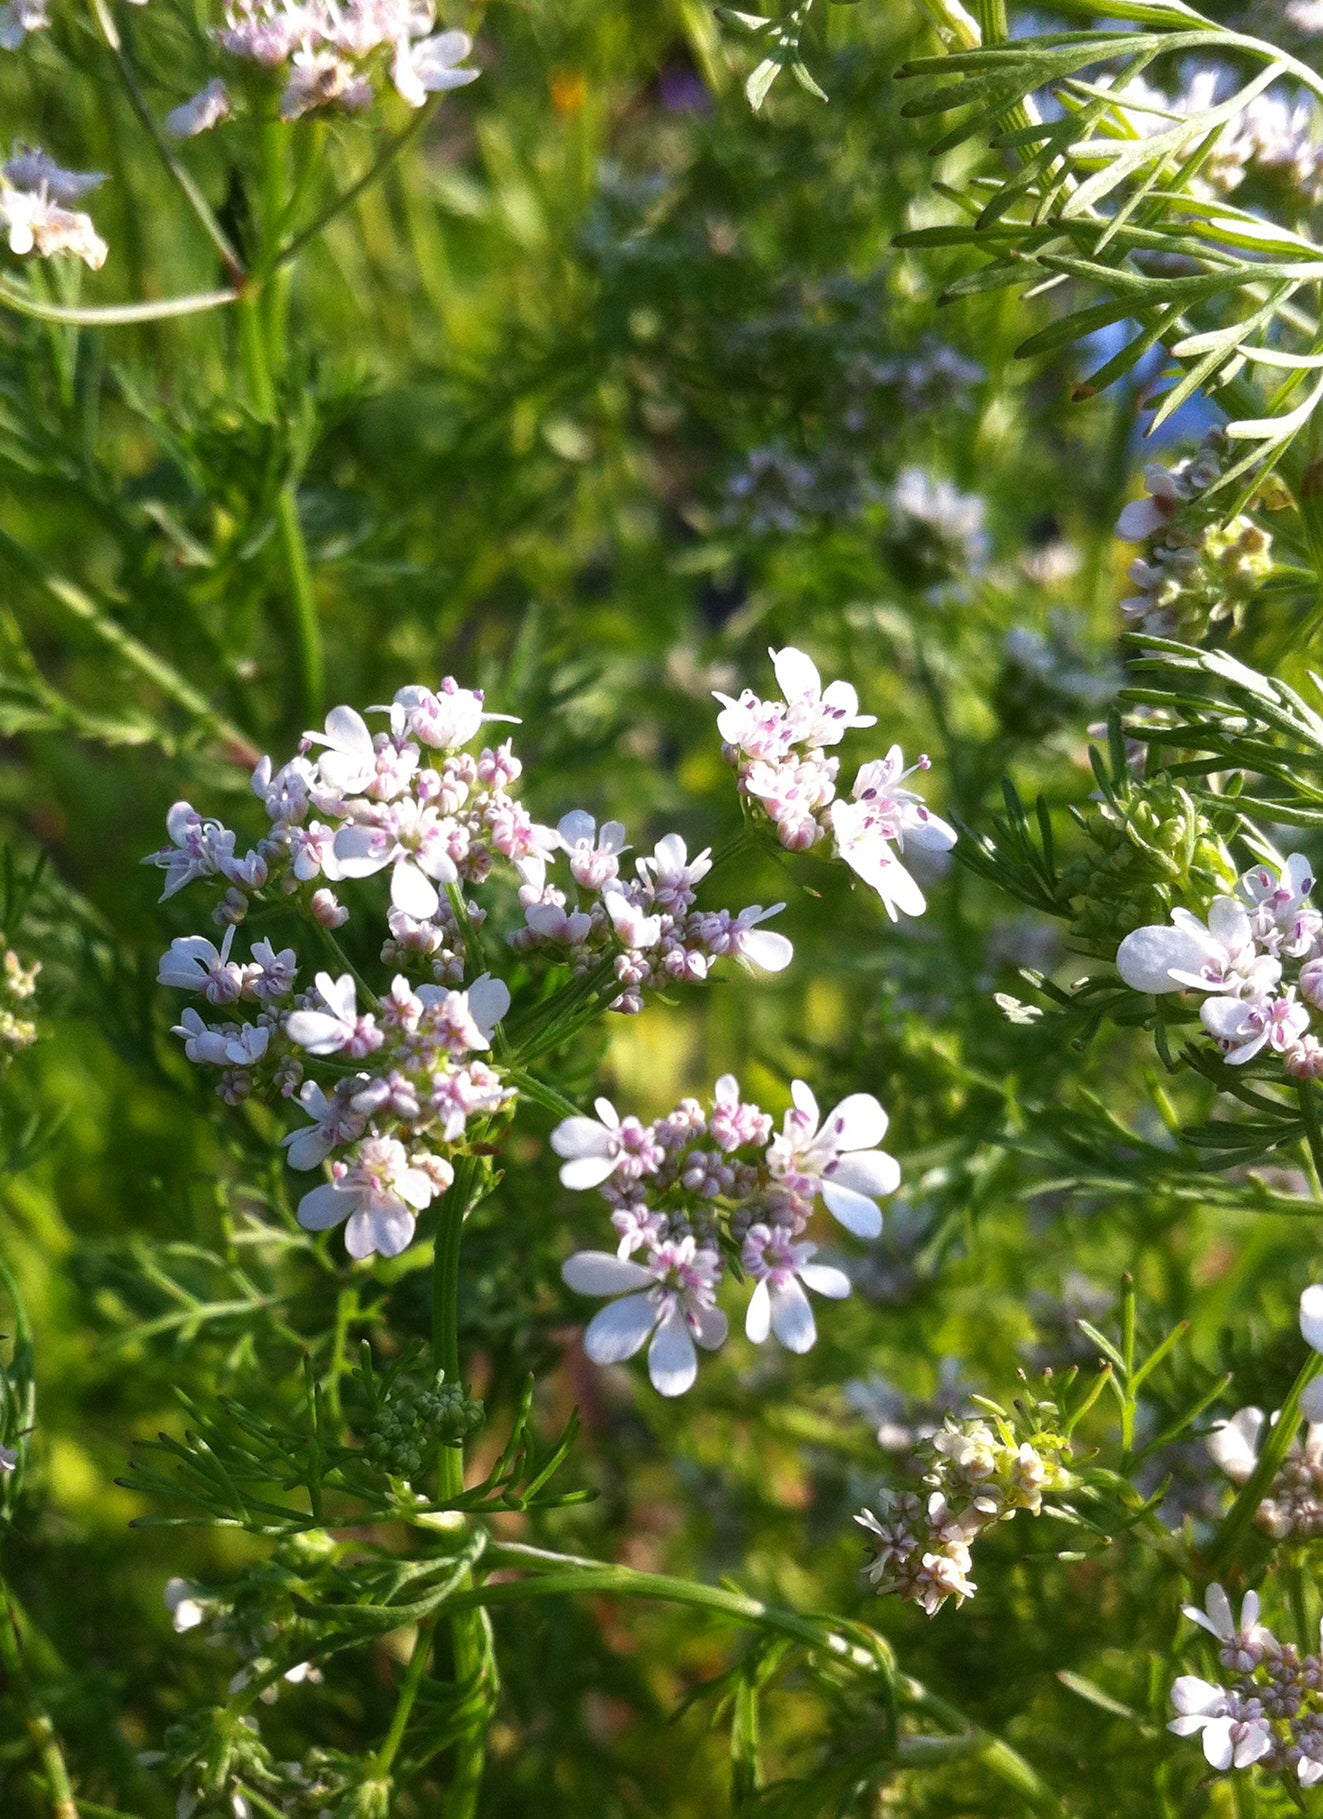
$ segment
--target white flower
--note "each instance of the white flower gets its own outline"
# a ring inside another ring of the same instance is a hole
[[[1236,899],[1222,896],[1213,901],[1206,926],[1185,909],[1172,910],[1171,925],[1151,925],[1132,931],[1120,944],[1115,961],[1123,981],[1134,990],[1154,995],[1194,989],[1262,1003],[1281,977],[1281,963],[1258,951],[1247,906]]]
[[[415,108],[423,106],[428,94],[455,89],[476,81],[481,71],[458,67],[472,51],[472,40],[462,31],[446,31],[412,44],[404,35],[397,41],[391,76],[396,89],[408,105]]]
[[[217,821],[201,817],[186,800],[172,805],[166,816],[166,830],[171,844],[144,858],[141,863],[158,867],[167,873],[160,901],[167,900],[195,879],[217,875],[223,862],[233,857],[236,836]]]
[[[206,1604],[194,1597],[194,1587],[187,1581],[178,1577],[172,1577],[166,1583],[163,1594],[164,1602],[172,1617],[172,1627],[176,1633],[184,1633],[202,1624],[206,1618]]]
[[[1223,1689],[1195,1676],[1179,1676],[1173,1684],[1171,1698],[1178,1716],[1168,1723],[1168,1731],[1182,1737],[1203,1733],[1201,1739],[1206,1761],[1217,1770],[1248,1767],[1270,1752],[1274,1746],[1271,1728],[1265,1719],[1236,1720],[1228,1712],[1228,1694]]]
[[[792,1082],[793,1108],[786,1113],[782,1133],[769,1148],[768,1162],[775,1176],[803,1181],[810,1192],[816,1186],[829,1212],[857,1237],[877,1238],[883,1224],[877,1199],[895,1192],[900,1180],[899,1164],[889,1155],[875,1147],[885,1135],[889,1118],[874,1096],[858,1092],[843,1099],[823,1121],[815,1097],[805,1081]]]
[[[697,937],[715,957],[734,956],[766,972],[783,971],[793,958],[793,946],[789,939],[775,931],[762,929],[759,925],[782,911],[786,904],[778,903],[765,909],[759,905],[750,905],[733,917],[725,910],[701,913],[696,916],[692,925]]]
[[[253,792],[263,804],[270,819],[278,823],[297,823],[304,819],[312,800],[312,790],[317,780],[317,768],[307,757],[296,756],[276,771],[269,756],[263,755],[252,773],[250,784]]]
[[[1280,997],[1263,1002],[1249,1002],[1237,997],[1210,997],[1200,1008],[1200,1019],[1205,1029],[1219,1041],[1228,1065],[1244,1065],[1267,1047],[1280,1056],[1289,1054],[1309,1028],[1309,1012],[1296,1001],[1293,987]]]
[[[574,809],[561,818],[556,831],[557,842],[568,855],[571,874],[581,888],[597,892],[619,875],[619,854],[630,850],[625,838],[626,830],[623,824],[615,820],[604,822],[599,834],[594,818],[585,811]]]
[[[1237,1486],[1247,1482],[1257,1464],[1260,1444],[1266,1420],[1263,1409],[1251,1406],[1242,1409],[1212,1429],[1206,1438],[1206,1449],[1213,1462]]]
[[[233,1002],[241,996],[245,982],[244,969],[236,962],[230,962],[229,957],[235,934],[235,924],[226,929],[220,949],[204,936],[176,937],[159,964],[157,983],[184,990],[203,992],[210,1003],[217,1005]]]
[[[594,1296],[621,1296],[595,1314],[584,1334],[584,1348],[590,1358],[598,1364],[620,1363],[635,1355],[651,1337],[647,1362],[652,1385],[665,1397],[680,1395],[692,1385],[697,1371],[695,1344],[714,1351],[724,1342],[729,1328],[725,1314],[714,1305],[715,1289],[721,1275],[721,1260],[715,1249],[699,1248],[693,1235],[677,1240],[666,1240],[652,1249],[645,1265],[605,1252],[580,1252],[568,1259],[562,1269],[563,1280],[576,1292]]]
[[[795,742],[814,747],[838,744],[848,729],[876,725],[876,716],[859,714],[857,691],[847,681],[833,681],[823,691],[818,670],[805,653],[793,647],[785,647],[779,651],[769,648],[777,681],[788,707],[787,719]]]
[[[1221,1585],[1214,1583],[1207,1588],[1204,1611],[1192,1605],[1182,1605],[1182,1613],[1222,1644],[1224,1663],[1240,1672],[1250,1672],[1258,1664],[1264,1643],[1270,1639],[1267,1630],[1258,1623],[1260,1604],[1257,1592],[1247,1591],[1242,1601],[1240,1619],[1236,1620],[1226,1593]]]
[[[634,1180],[649,1172],[659,1163],[662,1155],[649,1131],[634,1117],[621,1120],[610,1100],[600,1097],[595,1101],[597,1120],[579,1114],[565,1119],[550,1133],[552,1151],[566,1159],[560,1171],[561,1184],[571,1191],[587,1191],[619,1172]]]
[[[232,101],[225,83],[216,78],[188,101],[168,113],[163,123],[165,134],[176,141],[191,138],[210,130],[229,117],[232,111]]]
[[[315,1122],[289,1133],[280,1140],[290,1166],[301,1171],[317,1168],[340,1145],[357,1140],[366,1128],[366,1115],[352,1104],[353,1087],[367,1084],[370,1076],[362,1074],[342,1083],[334,1096],[328,1097],[320,1084],[312,1080],[305,1081],[299,1091],[300,1104]]]
[[[391,898],[393,906],[419,921],[437,913],[440,900],[436,886],[458,882],[459,872],[450,850],[451,826],[433,808],[408,798],[373,809],[370,819],[341,827],[336,834],[332,851],[340,878],[364,878],[392,865]]]
[[[452,1053],[462,1054],[488,1049],[496,1026],[510,1008],[510,992],[503,982],[484,973],[464,991],[448,990],[442,987],[423,985],[418,988],[417,998],[429,1014],[429,1033],[438,1036]],[[395,980],[395,988],[408,990],[407,981],[401,976]]]
[[[436,1191],[432,1174],[412,1164],[402,1143],[392,1137],[372,1137],[363,1141],[349,1166],[336,1165],[341,1171],[333,1182],[316,1187],[301,1199],[296,1216],[305,1230],[327,1230],[347,1219],[344,1244],[349,1255],[359,1260],[375,1252],[391,1258],[404,1250],[413,1237],[417,1212],[428,1207]]]
[[[483,722],[502,721],[519,724],[517,717],[484,712],[482,691],[462,690],[452,678],[445,677],[436,692],[419,685],[410,685],[398,690],[389,706],[368,709],[391,714],[392,730],[405,729],[424,746],[447,751],[456,750],[470,742],[476,736]]]
[[[848,1297],[850,1282],[842,1270],[810,1262],[818,1247],[811,1243],[794,1243],[788,1231],[756,1223],[749,1231],[743,1247],[742,1265],[756,1283],[746,1314],[746,1336],[757,1345],[765,1341],[770,1331],[790,1352],[805,1353],[817,1339],[814,1318],[804,1287],[835,1300]]]
[[[671,833],[659,840],[651,857],[641,857],[635,862],[638,874],[651,893],[654,906],[670,914],[680,914],[692,904],[695,887],[711,869],[710,849],[705,849],[690,861],[685,841],[678,833]]]
[[[367,788],[377,773],[376,753],[371,733],[362,717],[351,706],[339,705],[326,715],[324,733],[306,732],[303,736],[308,743],[325,747],[316,760],[321,782],[330,790],[341,796],[353,795]]]
[[[928,766],[925,758],[906,769],[901,748],[894,744],[885,757],[862,766],[853,785],[851,801],[835,800],[827,811],[839,854],[866,884],[877,891],[892,921],[901,913],[918,916],[926,907],[922,891],[891,849],[893,845],[902,852],[907,841],[923,850],[946,851],[956,843],[956,831],[930,811],[917,793],[903,787],[905,778]]]
[[[604,891],[602,899],[620,944],[628,950],[637,952],[654,948],[661,939],[662,926],[660,916],[647,914],[644,909],[630,900],[623,890],[618,887]]]
[[[184,1039],[186,1058],[193,1062],[219,1066],[249,1067],[263,1059],[272,1033],[266,1025],[225,1025],[213,1027],[204,1023],[197,1011],[189,1007],[182,1012],[180,1024],[172,1027],[172,1032]]]
[[[355,980],[348,972],[335,979],[323,971],[316,975],[315,986],[324,1008],[294,1010],[285,1018],[285,1034],[291,1041],[315,1055],[330,1055],[338,1052],[352,1041],[358,1026]]]

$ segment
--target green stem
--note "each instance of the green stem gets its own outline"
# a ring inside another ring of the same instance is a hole
[[[1323,1132],[1320,1128],[1318,1104],[1313,1083],[1303,1079],[1296,1088],[1301,1111],[1303,1127],[1310,1160],[1315,1199],[1323,1198]]]
[[[403,1738],[430,1657],[435,1622],[418,1626],[412,1653],[400,1686],[396,1707],[389,1729],[380,1749],[374,1758],[372,1774],[384,1780],[389,1774]]]
[[[987,1732],[910,1676],[895,1673],[891,1650],[881,1637],[871,1637],[871,1647],[851,1639],[852,1624],[834,1627],[830,1618],[814,1619],[767,1604],[726,1587],[711,1587],[668,1575],[653,1574],[492,1539],[488,1549],[532,1568],[546,1568],[523,1580],[483,1586],[456,1596],[448,1608],[495,1606],[530,1598],[598,1593],[680,1604],[708,1611],[749,1627],[772,1631],[829,1655],[861,1675],[884,1674],[901,1706],[927,1715],[952,1734],[930,1742],[941,1745],[945,1753],[963,1753],[980,1761],[992,1775],[1019,1793],[1031,1810],[1050,1819],[1066,1819],[1062,1805],[1028,1762],[1003,1740]]]
[[[6,1590],[0,1584],[0,1666],[3,1670],[9,1696],[19,1714],[31,1745],[40,1763],[51,1804],[50,1819],[79,1819],[78,1809],[57,1733],[49,1715],[36,1696],[29,1678],[21,1639]]]
[[[454,1180],[442,1199],[433,1263],[433,1360],[452,1386],[461,1382],[458,1330],[459,1260],[464,1220],[485,1191],[484,1166],[478,1159],[467,1155],[456,1160]],[[485,1758],[484,1722],[479,1716],[454,1745],[453,1774],[441,1808],[446,1819],[471,1819],[476,1812]],[[473,1584],[471,1572],[458,1581],[459,1602],[449,1621],[456,1683],[478,1682],[487,1673],[488,1633],[480,1612],[464,1604]],[[463,1447],[442,1445],[438,1461],[438,1494],[441,1501],[462,1495],[464,1487]]]

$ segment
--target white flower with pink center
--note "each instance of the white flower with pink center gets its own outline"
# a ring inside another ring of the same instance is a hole
[[[204,936],[176,937],[159,964],[157,983],[183,990],[202,992],[210,1003],[218,1005],[234,1002],[243,994],[246,982],[245,967],[229,959],[236,929],[232,923],[227,929],[219,949]]]
[[[657,1170],[665,1156],[651,1131],[634,1116],[621,1120],[611,1102],[603,1097],[595,1100],[596,1120],[580,1115],[565,1118],[551,1133],[550,1142],[554,1153],[565,1159],[560,1170],[561,1184],[572,1191],[587,1191],[615,1175],[630,1184]]]
[[[1282,1056],[1290,1054],[1309,1027],[1309,1015],[1305,1006],[1297,1002],[1294,988],[1289,988],[1282,996],[1258,1003],[1234,997],[1209,998],[1200,1008],[1200,1020],[1204,1028],[1219,1042],[1228,1065],[1244,1065],[1265,1049]]]
[[[457,828],[433,808],[408,798],[376,808],[359,822],[341,827],[334,838],[334,855],[340,878],[369,877],[391,866],[391,899],[393,906],[419,921],[436,915],[440,901],[437,885],[457,883],[459,876],[453,849]]]
[[[769,649],[777,681],[787,704],[787,721],[796,742],[812,747],[838,744],[848,729],[875,726],[876,716],[860,714],[857,692],[850,683],[837,680],[822,688],[818,670],[805,653],[792,646],[779,650]]]
[[[784,910],[786,904],[778,903],[765,909],[759,905],[749,906],[734,916],[727,910],[697,913],[691,920],[690,927],[693,934],[715,957],[736,957],[763,971],[780,972],[788,966],[793,957],[793,946],[787,937],[758,926]]]
[[[166,818],[166,830],[171,844],[142,859],[142,863],[158,867],[167,873],[160,901],[165,901],[196,879],[216,875],[221,872],[223,862],[234,857],[235,834],[216,820],[201,817],[186,800],[172,804]]]
[[[363,718],[352,707],[342,705],[334,708],[326,715],[323,733],[307,732],[302,736],[307,743],[323,747],[316,760],[320,783],[339,797],[355,795],[366,789],[377,774],[376,751],[372,735]]]
[[[746,1336],[759,1345],[771,1334],[793,1353],[806,1353],[816,1341],[815,1321],[805,1288],[832,1299],[845,1299],[851,1290],[848,1277],[838,1268],[812,1263],[817,1247],[811,1243],[796,1243],[788,1229],[758,1223],[751,1227],[744,1242],[741,1259],[744,1270],[756,1283],[746,1314]]]
[[[1180,1737],[1200,1735],[1205,1758],[1212,1767],[1220,1771],[1248,1767],[1275,1749],[1271,1726],[1261,1714],[1242,1718],[1236,1715],[1236,1700],[1222,1688],[1193,1675],[1178,1676],[1172,1687],[1171,1698],[1177,1716],[1168,1723],[1167,1730]]]
[[[390,713],[393,731],[405,729],[424,746],[443,751],[452,751],[470,743],[484,722],[499,721],[520,724],[516,716],[489,713],[484,710],[482,691],[462,689],[452,677],[445,677],[435,691],[419,685],[409,685],[397,691],[388,707],[369,708],[371,712]]]
[[[483,973],[464,992],[426,985],[419,987],[417,995],[424,1009],[419,1025],[420,1033],[436,1041],[451,1054],[459,1055],[489,1049],[494,1029],[508,1011],[511,1001],[509,989],[503,981]]]
[[[843,1099],[825,1119],[821,1119],[816,1099],[805,1081],[792,1082],[793,1108],[786,1113],[782,1132],[767,1151],[770,1169],[793,1193],[820,1194],[829,1212],[852,1233],[867,1240],[878,1237],[883,1223],[877,1200],[896,1191],[901,1175],[896,1159],[877,1148],[888,1128],[887,1114],[873,1095],[858,1093]]]
[[[343,1053],[354,1059],[361,1059],[381,1046],[383,1038],[371,1015],[359,1016],[356,1002],[356,987],[352,975],[346,973],[337,979],[322,971],[315,976],[315,987],[323,1007],[294,1010],[285,1017],[284,1030],[288,1039],[311,1054],[321,1056]]]
[[[795,741],[784,704],[764,702],[747,688],[737,700],[713,690],[714,697],[722,704],[722,711],[717,718],[717,729],[724,743],[736,754],[773,763],[783,762],[791,753]]]
[[[556,831],[557,842],[568,856],[571,874],[582,889],[598,892],[619,876],[619,856],[630,849],[625,837],[626,830],[623,824],[613,820],[604,822],[599,832],[594,818],[584,810],[573,810],[561,818]]]
[[[316,779],[316,767],[307,757],[296,756],[278,770],[273,770],[272,759],[264,754],[252,773],[251,788],[263,805],[271,822],[284,825],[301,822],[307,813],[312,801],[311,791]]]
[[[734,1075],[726,1074],[718,1078],[714,1085],[713,1105],[707,1121],[707,1129],[719,1149],[727,1153],[741,1147],[763,1145],[771,1135],[773,1120],[756,1105],[741,1101],[739,1082]]]
[[[679,834],[671,833],[659,840],[651,856],[639,858],[636,863],[638,874],[651,897],[653,908],[674,916],[682,915],[691,907],[695,896],[695,887],[711,869],[710,849],[705,848],[691,860],[688,856],[686,843]]]
[[[918,916],[927,907],[922,891],[891,848],[904,852],[906,842],[922,850],[945,851],[956,843],[955,830],[931,812],[916,792],[904,788],[904,779],[929,766],[926,757],[906,769],[900,747],[894,744],[885,758],[862,766],[856,778],[850,802],[833,801],[828,814],[839,854],[864,882],[877,892],[890,918],[895,921],[900,913]]]
[[[1256,1003],[1264,1003],[1281,976],[1281,962],[1261,951],[1255,940],[1249,909],[1235,898],[1220,896],[1211,905],[1206,925],[1182,907],[1172,911],[1170,925],[1149,925],[1133,931],[1121,941],[1115,961],[1123,981],[1133,989],[1153,996],[1193,989]]]
[[[715,1306],[715,1293],[723,1268],[716,1250],[698,1246],[693,1235],[665,1240],[653,1248],[643,1264],[606,1252],[580,1252],[568,1259],[561,1270],[566,1284],[578,1294],[616,1298],[594,1315],[584,1334],[585,1352],[597,1364],[621,1363],[635,1355],[649,1340],[648,1365],[651,1381],[660,1394],[672,1398],[690,1389],[697,1372],[696,1346],[715,1351],[728,1336],[727,1316]]]
[[[1238,894],[1250,907],[1251,934],[1263,949],[1274,955],[1283,954],[1290,958],[1303,958],[1312,953],[1323,926],[1323,915],[1309,900],[1315,881],[1311,864],[1303,855],[1291,854],[1280,871],[1264,864],[1247,871],[1239,881]]]
[[[603,894],[602,900],[621,946],[631,952],[646,951],[656,947],[661,940],[662,926],[661,916],[649,913],[631,897],[623,887],[618,885]]]
[[[353,1104],[354,1089],[368,1081],[370,1076],[363,1074],[339,1084],[329,1097],[318,1082],[306,1080],[298,1092],[299,1101],[314,1123],[287,1134],[281,1141],[291,1167],[304,1172],[320,1166],[334,1150],[361,1137],[366,1127],[366,1115]]]
[[[413,1165],[403,1144],[392,1137],[365,1138],[350,1162],[333,1164],[334,1180],[310,1191],[300,1202],[297,1215],[300,1226],[313,1231],[328,1230],[347,1220],[344,1245],[351,1256],[359,1260],[375,1253],[389,1258],[401,1253],[413,1239],[417,1213],[429,1206],[436,1192],[430,1173]]]

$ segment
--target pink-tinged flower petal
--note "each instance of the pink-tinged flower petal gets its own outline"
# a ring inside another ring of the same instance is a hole
[[[816,1130],[820,1122],[820,1113],[816,1098],[808,1084],[802,1080],[796,1079],[791,1083],[791,1093],[792,1101],[796,1109],[812,1122],[812,1126]]]
[[[1313,1350],[1323,1352],[1323,1282],[1309,1285],[1301,1294],[1299,1304],[1299,1323],[1302,1336]]]
[[[885,1151],[861,1151],[839,1156],[824,1178],[829,1184],[850,1190],[873,1199],[890,1195],[898,1188],[901,1176],[899,1163]]]
[[[1155,925],[1137,929],[1125,937],[1118,948],[1116,964],[1123,981],[1133,990],[1153,995],[1179,991],[1184,987],[1171,976],[1174,970],[1195,974],[1209,960],[1218,956],[1217,946],[1207,934],[1165,925]]]
[[[1146,541],[1164,527],[1168,519],[1153,498],[1144,498],[1127,504],[1120,515],[1115,528],[1115,534],[1120,540],[1131,543],[1140,543]]]
[[[663,1396],[674,1397],[684,1393],[693,1385],[697,1372],[697,1355],[686,1322],[679,1310],[672,1308],[658,1325],[648,1352],[648,1369],[654,1388]]]
[[[775,973],[784,970],[793,959],[793,945],[787,937],[769,930],[754,929],[741,934],[739,941],[739,952],[741,957],[764,972]]]
[[[322,1184],[303,1196],[297,1210],[297,1221],[304,1229],[318,1231],[330,1229],[340,1223],[354,1209],[355,1199],[354,1194],[338,1191],[332,1184]]]
[[[805,1285],[816,1293],[832,1299],[847,1299],[851,1289],[850,1279],[843,1271],[832,1266],[809,1263],[800,1265],[798,1274]]]
[[[610,1303],[595,1314],[584,1333],[584,1350],[593,1362],[604,1365],[623,1362],[636,1354],[647,1340],[657,1322],[656,1308],[647,1293],[636,1293]]]
[[[833,1148],[839,1151],[872,1150],[885,1137],[889,1120],[886,1112],[872,1094],[854,1093],[841,1100],[825,1120],[823,1136],[830,1137]]]
[[[820,674],[810,658],[803,652],[793,647],[786,647],[779,651],[768,648],[778,686],[787,703],[805,695],[817,697],[821,694]]]
[[[758,1281],[753,1290],[746,1313],[745,1330],[747,1338],[755,1344],[763,1344],[769,1335],[771,1324],[771,1296],[768,1282],[765,1278]]]
[[[797,1280],[792,1277],[773,1289],[771,1295],[771,1329],[778,1341],[788,1350],[801,1355],[811,1349],[816,1339],[816,1328],[813,1315],[807,1296]]]
[[[423,873],[412,859],[399,859],[393,868],[391,884],[391,899],[393,907],[416,920],[427,920],[435,914],[439,906],[439,895],[435,886]]]
[[[356,1210],[345,1229],[345,1248],[350,1257],[360,1260],[374,1253],[390,1258],[403,1252],[412,1241],[416,1227],[414,1219],[402,1205],[378,1206]]]
[[[821,1185],[823,1200],[829,1212],[850,1232],[863,1239],[874,1239],[882,1232],[882,1212],[872,1200],[833,1181],[824,1180]]]
[[[729,1325],[726,1313],[713,1305],[691,1312],[691,1330],[696,1343],[706,1350],[715,1351],[724,1343],[728,1335]]]
[[[561,1273],[566,1284],[577,1293],[593,1296],[612,1296],[652,1284],[651,1274],[645,1267],[622,1258],[613,1253],[588,1251],[576,1253],[564,1262]]]
[[[336,833],[334,841],[334,852],[339,874],[346,879],[370,876],[381,870],[389,861],[393,845],[381,829],[367,826],[350,825],[341,827]]]

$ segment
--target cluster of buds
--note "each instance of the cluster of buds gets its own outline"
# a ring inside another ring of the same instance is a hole
[[[780,844],[791,851],[804,852],[830,837],[837,855],[880,897],[890,917],[922,914],[926,906],[921,889],[897,856],[908,844],[929,851],[946,851],[955,843],[955,830],[930,811],[905,780],[930,766],[925,756],[907,770],[900,747],[893,744],[885,758],[864,763],[857,774],[849,801],[836,795],[840,759],[826,754],[850,729],[875,726],[877,717],[859,714],[857,693],[851,684],[836,680],[823,689],[817,669],[802,651],[790,647],[769,652],[784,700],[768,703],[746,689],[737,700],[717,692],[722,709],[717,721],[725,760],[736,769],[740,793],[772,827]]]
[[[407,1372],[394,1376],[379,1390],[364,1425],[363,1452],[367,1459],[391,1477],[411,1480],[426,1468],[440,1446],[458,1446],[481,1425],[485,1415],[482,1402],[469,1398],[460,1384],[446,1385],[444,1371],[438,1370],[428,1378]]]
[[[1199,640],[1210,626],[1226,621],[1238,627],[1246,606],[1273,571],[1272,536],[1252,517],[1242,514],[1225,521],[1216,500],[1207,495],[1222,475],[1225,438],[1215,430],[1206,437],[1197,452],[1169,468],[1153,463],[1144,470],[1149,495],[1126,506],[1116,525],[1116,536],[1141,548],[1127,573],[1137,592],[1121,604],[1128,628],[1160,636]]]
[[[1086,809],[1082,821],[1092,849],[1064,869],[1062,883],[1075,911],[1070,933],[1099,952],[1110,952],[1128,931],[1165,916],[1183,902],[1206,903],[1237,888],[1237,869],[1214,822],[1181,784],[1161,774],[1149,780],[1127,778]]]
[[[40,961],[25,966],[16,952],[0,938],[0,1072],[15,1055],[36,1041],[37,1027],[31,1015],[31,1003],[36,991],[36,980],[41,970]]]
[[[817,1337],[806,1289],[835,1300],[848,1296],[850,1283],[842,1270],[812,1261],[818,1247],[803,1238],[818,1199],[852,1234],[875,1239],[883,1223],[877,1202],[900,1184],[897,1162],[877,1147],[886,1133],[887,1115],[869,1094],[849,1095],[824,1119],[806,1083],[796,1080],[780,1133],[759,1106],[742,1100],[735,1076],[720,1077],[709,1105],[690,1099],[651,1124],[620,1117],[607,1099],[597,1100],[597,1118],[569,1117],[552,1131],[552,1147],[564,1160],[560,1180],[573,1191],[598,1190],[611,1208],[616,1250],[578,1252],[563,1265],[564,1281],[578,1293],[611,1299],[590,1321],[583,1340],[589,1357],[599,1364],[622,1363],[647,1345],[651,1383],[662,1395],[677,1396],[692,1386],[697,1371],[696,1345],[713,1352],[726,1340],[729,1319],[716,1303],[722,1280],[732,1266],[753,1285],[745,1320],[746,1336],[760,1344],[771,1334],[791,1352],[806,1352]]]
[[[1019,1438],[1011,1421],[999,1410],[992,1425],[981,1419],[959,1421],[949,1416],[942,1428],[918,1445],[919,1459],[929,1465],[923,1481],[928,1490],[926,1498],[914,1491],[883,1491],[875,1509],[865,1509],[854,1518],[864,1531],[868,1558],[863,1573],[878,1595],[895,1595],[919,1605],[932,1617],[953,1596],[959,1605],[978,1589],[970,1578],[972,1545],[984,1530],[1023,1511],[1041,1513],[1043,1494],[1063,1488],[1071,1481],[1064,1462],[1071,1452],[1066,1436],[1036,1424],[1030,1437]],[[1050,1412],[1050,1404],[1037,1404],[1033,1412],[1037,1418]]]
[[[34,253],[43,258],[67,252],[97,271],[105,263],[108,247],[96,231],[90,216],[67,207],[92,191],[105,180],[103,173],[82,173],[64,170],[43,150],[20,145],[0,169],[0,228],[6,235],[11,253],[24,257]]]
[[[1323,1010],[1323,914],[1309,901],[1314,882],[1311,865],[1301,854],[1292,854],[1281,869],[1263,863],[1244,873],[1233,896],[1216,896],[1204,922],[1184,908],[1173,910],[1170,924],[1141,927],[1124,937],[1115,960],[1123,981],[1134,990],[1156,995],[1193,991],[1203,994],[1199,1019],[1229,1065],[1243,1066],[1261,1055],[1275,1057],[1293,1079],[1323,1079],[1323,1044],[1313,1032],[1311,1012]]]
[[[178,801],[167,814],[168,845],[145,860],[165,872],[164,900],[202,879],[224,891],[213,916],[224,934],[179,936],[162,960],[158,979],[231,1013],[219,1021],[190,1006],[175,1027],[189,1060],[216,1072],[220,1096],[234,1104],[253,1094],[297,1099],[314,1122],[284,1139],[290,1166],[306,1171],[329,1165],[332,1179],[303,1196],[297,1216],[308,1230],[344,1224],[350,1255],[395,1255],[413,1239],[417,1215],[452,1183],[454,1148],[492,1134],[491,1121],[508,1113],[515,1091],[488,1056],[511,1000],[508,986],[485,971],[472,978],[486,913],[464,896],[504,860],[524,918],[509,942],[582,973],[601,965],[603,994],[617,1010],[638,1011],[647,986],[705,979],[714,961],[728,957],[779,971],[793,956],[789,940],[760,926],[776,909],[697,910],[694,888],[711,867],[706,853],[691,861],[678,834],[665,836],[631,881],[619,876],[625,829],[573,811],[555,829],[537,824],[512,792],[522,768],[509,743],[470,752],[487,720],[482,696],[446,678],[437,691],[410,685],[379,709],[389,728],[374,734],[353,707],[336,706],[282,768],[263,757],[251,782],[269,820],[268,833],[245,851],[233,830]],[[390,877],[383,964],[400,970],[375,994],[339,955],[334,934],[350,917],[334,888],[381,875]],[[337,971],[319,971],[301,991],[299,953],[262,936],[243,957],[235,951],[236,932],[253,907],[301,913],[337,955]],[[592,906],[569,902],[547,873],[559,858]]]
[[[1185,1605],[1184,1614],[1214,1638],[1227,1684],[1214,1683],[1193,1675],[1179,1675],[1170,1689],[1176,1715],[1167,1728],[1179,1737],[1200,1736],[1206,1761],[1219,1771],[1257,1767],[1306,1789],[1323,1782],[1323,1654],[1301,1654],[1295,1646],[1279,1642],[1259,1620],[1260,1602],[1254,1591],[1246,1594],[1237,1623],[1224,1589],[1216,1583],[1208,1588],[1204,1610]]]
[[[323,107],[358,113],[371,107],[385,75],[408,106],[422,107],[428,95],[461,87],[477,79],[480,72],[462,65],[473,49],[471,38],[461,31],[434,32],[435,10],[430,0],[228,0],[224,25],[215,32],[220,45],[233,56],[282,81],[278,116],[287,123]],[[228,117],[232,103],[224,83],[215,80],[170,116],[166,128],[176,138],[192,137]]]

